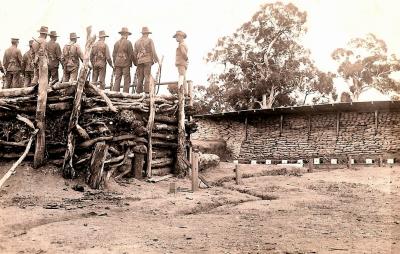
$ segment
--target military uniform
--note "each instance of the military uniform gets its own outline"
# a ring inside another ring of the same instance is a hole
[[[23,56],[22,66],[24,81],[24,87],[27,87],[31,85],[34,77],[34,53],[32,48],[33,42],[33,40],[32,40],[30,41],[29,42],[30,50],[26,52]]]
[[[83,55],[81,50],[78,44],[74,41],[73,40],[78,38],[75,33],[71,33],[70,36],[71,41],[69,44],[65,45],[63,49],[61,61],[62,61],[64,70],[63,82],[73,81],[77,81],[78,77],[78,73],[79,69],[80,61],[83,61]]]
[[[102,89],[103,91],[105,88],[106,64],[108,63],[113,68],[112,60],[110,54],[109,48],[107,44],[106,44],[104,40],[98,40],[94,45],[91,51],[90,61],[91,61],[93,68],[92,81],[95,82],[99,81],[101,90]],[[106,35],[104,31],[100,31],[99,34],[99,38],[104,38],[109,36],[107,35]]]
[[[153,40],[147,37],[148,36],[144,36],[138,40],[135,44],[134,50],[134,54],[135,58],[134,61],[137,66],[137,70],[136,70],[138,82],[136,89],[136,93],[143,93],[143,82],[145,82],[144,87],[145,92],[148,93],[149,91],[149,86],[151,71],[151,67],[155,62],[159,62],[158,56],[157,56],[154,45]],[[147,27],[143,27],[142,34],[152,34]]]
[[[132,65],[133,57],[133,48],[132,44],[128,39],[123,37],[115,43],[113,51],[113,58],[115,69],[115,82],[113,90],[120,92],[120,84],[123,75],[124,78],[124,84],[123,91],[129,94],[129,89],[131,81],[130,69]],[[123,28],[119,33],[122,35],[131,35],[127,28]]]
[[[22,67],[22,56],[21,51],[17,48],[17,44],[13,44],[12,46],[5,51],[3,59],[4,68],[6,71],[6,81],[5,88],[16,88],[21,87],[20,78]],[[12,39],[13,43],[18,41],[18,39]]]
[[[188,58],[187,51],[188,53],[188,48],[183,40],[185,37],[186,39],[186,35],[185,33],[181,31],[177,31],[173,38],[175,38],[178,36],[182,36],[182,41],[179,41],[178,47],[176,50],[176,56],[175,65],[178,69],[178,71],[179,75],[184,75],[185,77],[188,64]]]
[[[50,34],[51,40],[47,43],[48,59],[48,76],[49,82],[52,80],[59,80],[59,72],[58,74],[59,65],[61,61],[62,51],[61,53],[61,48],[58,42],[56,42],[56,38],[58,37],[56,31],[51,31]]]
[[[32,82],[32,84],[38,84],[39,78],[39,58],[42,57],[48,58],[47,51],[47,43],[46,39],[48,34],[48,28],[44,26],[42,26],[39,31],[40,35],[33,43],[32,47],[34,54],[34,76]]]

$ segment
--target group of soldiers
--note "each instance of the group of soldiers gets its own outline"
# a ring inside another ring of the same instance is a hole
[[[22,86],[26,87],[38,84],[39,78],[39,60],[40,56],[46,56],[48,60],[48,76],[49,82],[59,80],[58,73],[60,63],[63,69],[62,82],[77,81],[80,62],[83,62],[84,57],[82,51],[77,43],[78,37],[76,33],[70,33],[70,42],[64,46],[62,50],[57,40],[58,34],[54,31],[48,32],[48,27],[42,26],[38,32],[39,38],[29,41],[30,49],[22,56],[20,49],[18,49],[19,39],[15,38],[11,38],[11,47],[5,51],[3,59],[3,67],[0,60],[0,71],[6,75],[4,88],[17,88]],[[92,82],[98,82],[101,89],[105,89],[105,82],[107,63],[113,70],[115,77],[115,82],[112,88],[115,91],[120,91],[120,86],[122,78],[124,79],[123,87],[123,91],[128,93],[130,88],[131,80],[130,70],[133,64],[136,66],[136,93],[148,92],[152,65],[159,62],[153,41],[149,36],[151,32],[148,27],[143,27],[141,32],[142,36],[133,46],[128,37],[132,34],[127,27],[123,27],[119,33],[122,37],[115,43],[111,56],[109,48],[105,41],[108,36],[104,31],[100,31],[98,35],[98,40],[93,46],[90,56],[90,60],[92,68]],[[181,31],[177,31],[173,37],[179,43],[176,52],[176,60],[175,64],[178,69],[179,75],[185,77],[188,64],[188,49],[184,41],[186,34]],[[48,35],[50,38],[49,42],[47,39]],[[23,82],[20,81],[22,75]]]

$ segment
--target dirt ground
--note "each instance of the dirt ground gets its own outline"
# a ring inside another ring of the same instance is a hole
[[[112,182],[106,191],[89,190],[82,182],[63,180],[55,168],[50,167],[40,170],[34,170],[27,164],[21,165],[0,190],[0,253],[335,253],[400,253],[400,167],[345,169],[307,173],[303,170],[261,165],[240,165],[244,177],[242,186],[234,184],[233,164],[223,163],[220,168],[203,173],[206,179],[215,186],[195,193],[188,192],[191,183],[186,179],[171,179],[154,184],[130,179],[118,183]],[[183,190],[175,194],[168,194],[169,182],[175,182]],[[4,174],[11,165],[3,163],[0,167],[0,176]],[[78,182],[86,187],[83,192],[72,190]]]

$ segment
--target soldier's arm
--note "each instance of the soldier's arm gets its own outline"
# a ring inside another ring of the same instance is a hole
[[[186,60],[188,59],[187,52],[187,48],[183,43],[179,43],[179,48],[182,54]]]
[[[94,65],[94,61],[93,63],[94,59],[95,53],[96,48],[94,47],[93,47],[90,53],[90,61],[92,64],[93,65]]]
[[[4,71],[1,60],[0,61],[0,72],[4,73]]]
[[[4,66],[4,70],[7,70],[8,66],[8,59],[7,52],[8,54],[7,50],[4,54],[3,59]]]
[[[20,50],[18,50],[17,55],[18,59],[20,64],[22,65],[23,59],[22,54]],[[24,69],[23,70],[24,72]]]
[[[56,57],[58,61],[61,61],[62,59],[62,52],[59,44],[57,42],[56,51]]]
[[[109,65],[113,68],[114,68],[112,60],[110,55],[110,51],[108,45],[106,45],[106,58]]]
[[[154,43],[151,39],[151,46],[153,54],[153,58],[154,62],[159,63],[159,59],[156,52],[154,44]]]
[[[137,62],[138,58],[137,60],[138,51],[137,46],[138,48],[137,43],[136,41],[133,48],[133,50],[132,61],[135,66],[137,66]]]
[[[128,55],[130,56],[130,60],[136,67],[137,65],[137,49],[136,42],[134,48],[131,42],[129,42],[128,47]]]
[[[23,72],[25,72],[25,71],[27,64],[27,59],[28,61],[27,56],[28,53],[25,53],[23,56],[22,63],[21,67]]]
[[[118,42],[117,41],[114,45],[113,54],[112,55],[114,64],[115,64],[118,50],[119,44],[118,46]]]

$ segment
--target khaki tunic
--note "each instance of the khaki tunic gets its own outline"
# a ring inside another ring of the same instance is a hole
[[[23,71],[26,72],[33,72],[34,70],[34,54],[33,49],[31,49],[25,53],[23,57],[22,68]]]
[[[56,41],[52,41],[50,40],[47,44],[48,57],[49,59],[48,65],[49,69],[51,69],[58,68],[61,61],[61,58],[62,54],[60,45]]]
[[[113,51],[113,59],[115,67],[131,67],[134,55],[133,52],[133,48],[132,43],[128,40],[124,38],[121,38],[120,40],[115,43]]]
[[[106,67],[106,63],[107,61],[111,67],[112,65],[112,61],[108,45],[103,41],[97,41],[94,45],[91,52],[90,60],[92,64],[93,67],[99,67],[97,68]]]
[[[4,67],[6,71],[14,72],[17,71],[21,71],[22,69],[22,64],[23,58],[20,50],[15,46],[12,46],[6,50],[4,54],[3,61]]]
[[[159,61],[158,57],[156,53],[154,44],[152,39],[147,37],[142,37],[135,43],[134,52],[135,59],[134,60],[135,64],[137,65],[149,63],[154,64],[152,63],[159,62]]]

